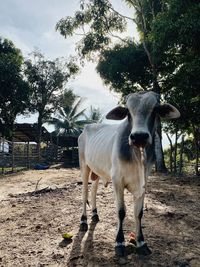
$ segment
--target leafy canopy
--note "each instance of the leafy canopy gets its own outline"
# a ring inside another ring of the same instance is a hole
[[[39,113],[39,117],[38,120],[40,120],[39,124],[41,124],[50,117],[50,116],[57,108],[59,104],[59,96],[63,91],[69,78],[78,72],[78,66],[72,61],[65,63],[58,59],[54,60],[46,60],[42,54],[37,51],[33,53],[33,57],[25,62],[25,74],[27,78],[31,88],[31,94],[30,111]]]
[[[198,128],[200,124],[200,94],[199,90],[200,86],[200,37],[200,5],[198,1],[188,0],[181,1],[173,0],[167,0],[165,10],[156,17],[153,25],[152,38],[155,43],[155,52],[167,66],[160,71],[163,77],[162,84],[166,99],[171,102],[179,108],[182,116],[179,120],[179,127],[183,128],[189,132],[191,129],[191,124]]]
[[[149,63],[148,58],[141,44],[137,44],[131,41],[130,41],[125,44],[117,44],[112,48],[103,51],[100,55],[99,61],[97,67],[97,71],[103,79],[105,83],[110,86],[110,89],[122,94],[124,96],[132,92],[144,89],[151,86],[152,80],[152,76]]]
[[[0,119],[1,131],[4,135],[8,137],[11,135],[14,121],[17,115],[23,113],[27,107],[29,102],[29,88],[27,83],[24,79],[22,71],[23,61],[23,57],[20,50],[16,48],[14,44],[9,40],[0,38]]]
[[[80,3],[80,10],[75,13],[72,17],[70,16],[63,18],[57,23],[56,28],[64,37],[70,36],[78,34],[82,37],[79,43],[78,48],[80,58],[85,58],[94,56],[93,52],[99,52],[103,50],[111,41],[111,37],[113,36],[113,32],[121,32],[125,30],[126,23],[123,17],[120,16],[113,8],[109,0],[81,0]]]

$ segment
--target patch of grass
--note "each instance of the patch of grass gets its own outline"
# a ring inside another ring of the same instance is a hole
[[[6,174],[14,172],[24,171],[22,170],[28,169],[26,167],[18,166],[19,167],[14,167],[12,172],[12,167],[6,167],[2,168],[1,166],[0,170],[0,176]]]

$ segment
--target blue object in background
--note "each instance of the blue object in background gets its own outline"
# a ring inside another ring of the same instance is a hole
[[[36,164],[34,168],[34,169],[39,170],[45,170],[49,168],[49,165],[40,164]]]

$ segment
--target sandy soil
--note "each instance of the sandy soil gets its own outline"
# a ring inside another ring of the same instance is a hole
[[[88,232],[84,234],[79,231],[79,222],[82,208],[81,195],[81,186],[78,169],[50,169],[45,171],[29,171],[0,177],[0,266],[18,267],[35,266],[39,267],[46,266],[89,266],[106,266],[111,267],[120,265],[114,253],[114,243],[117,224],[117,220],[114,199],[111,184],[106,188],[100,183],[97,199],[100,221],[97,225],[90,224]],[[200,179],[191,177],[178,178],[167,176],[150,176],[148,185],[143,222],[145,238],[153,253],[145,257],[130,253],[126,266],[160,267],[158,266],[200,267]],[[125,191],[125,197],[127,208],[127,214],[124,226],[125,235],[127,240],[130,232],[134,230],[132,195]],[[73,234],[72,242],[62,243],[62,235],[65,231]]]

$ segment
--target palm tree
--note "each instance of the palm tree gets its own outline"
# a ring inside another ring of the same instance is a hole
[[[86,118],[88,122],[89,123],[100,122],[101,120],[101,113],[99,108],[95,108],[91,106],[90,107],[90,112],[89,116],[86,116]]]
[[[76,96],[69,107],[69,105],[64,105],[63,107],[59,107],[55,117],[54,117],[47,123],[54,125],[55,127],[55,131],[57,135],[69,135],[67,134],[74,135],[79,135],[82,130],[84,126],[84,125],[88,123],[88,120],[85,119],[85,115],[84,113],[86,109],[81,109],[81,106],[83,102],[83,98],[79,97]]]

